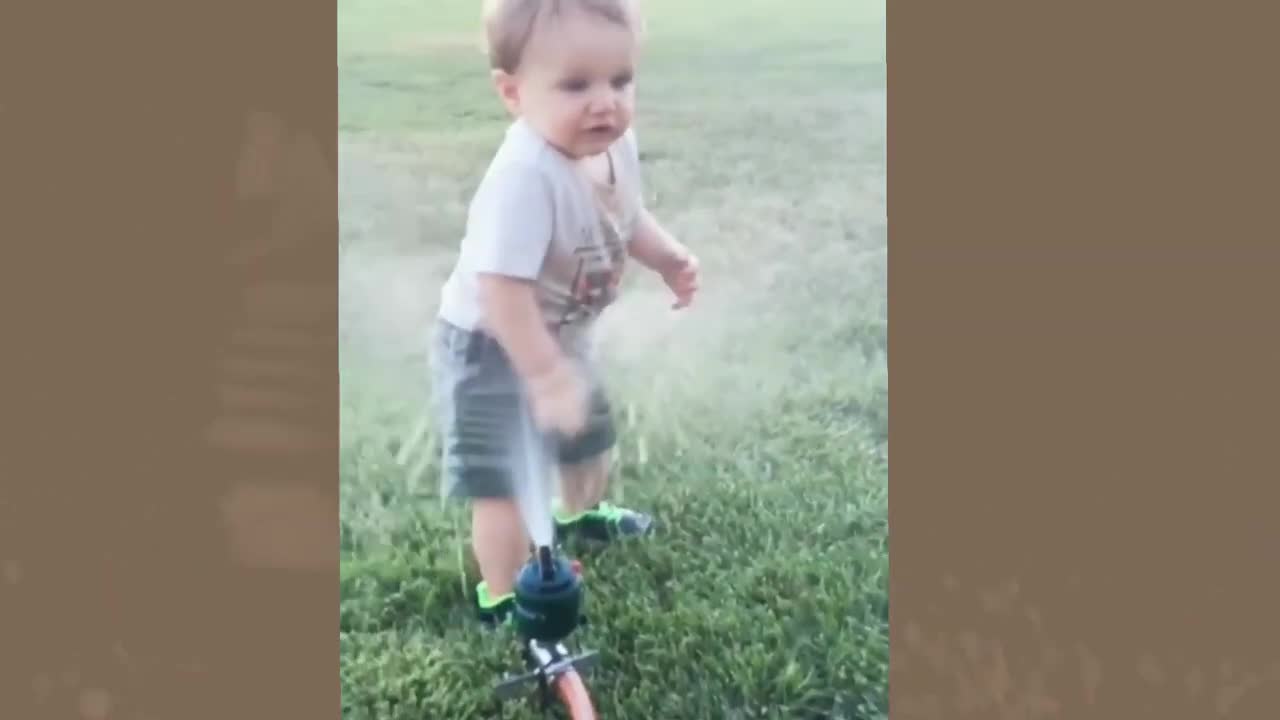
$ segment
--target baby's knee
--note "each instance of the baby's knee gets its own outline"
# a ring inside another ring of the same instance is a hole
[[[496,497],[476,497],[471,499],[473,517],[505,518],[503,517],[519,516],[519,508],[513,497]]]
[[[610,454],[606,451],[581,459],[577,459],[571,462],[562,462],[560,466],[561,474],[565,476],[588,477],[594,477],[607,475],[610,467]]]

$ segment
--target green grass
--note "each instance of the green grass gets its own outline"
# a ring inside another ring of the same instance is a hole
[[[727,4],[647,0],[650,37],[640,79],[637,129],[646,163],[648,202],[667,225],[698,252],[705,266],[705,291],[692,311],[671,313],[665,292],[653,278],[635,273],[604,321],[605,361],[623,429],[612,499],[655,512],[664,528],[652,542],[599,549],[573,547],[586,566],[591,624],[576,641],[603,654],[604,666],[588,679],[603,718],[880,718],[887,714],[888,610],[884,2],[749,0]],[[513,645],[475,629],[467,596],[477,577],[465,547],[466,509],[440,502],[431,424],[421,425],[427,386],[424,349],[440,283],[454,257],[468,199],[506,124],[477,48],[476,0],[339,0],[342,398],[341,517],[342,560],[341,671],[344,714],[348,720],[497,718],[488,688],[500,675],[517,669]],[[502,718],[538,717],[532,705],[517,703]]]

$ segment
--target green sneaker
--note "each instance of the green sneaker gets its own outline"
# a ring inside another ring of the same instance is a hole
[[[606,502],[601,503],[579,514],[569,515],[558,509],[554,511],[557,533],[563,536],[572,533],[585,538],[604,542],[623,537],[633,537],[646,535],[652,530],[653,520],[650,516],[636,511],[618,507]]]
[[[495,598],[491,597],[486,583],[482,581],[476,587],[476,608],[478,617],[481,623],[491,629],[511,625],[513,621],[513,614],[515,603],[514,592]]]

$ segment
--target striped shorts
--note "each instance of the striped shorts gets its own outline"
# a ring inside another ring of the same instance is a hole
[[[550,453],[562,464],[573,464],[594,458],[611,450],[616,442],[616,429],[607,395],[584,349],[572,345],[566,349],[589,371],[591,381],[590,408],[585,429],[574,437],[556,437],[534,430],[522,385],[498,342],[484,332],[464,330],[439,318],[433,334],[431,352],[433,402],[442,440],[443,492],[446,496],[473,498],[504,498],[514,496],[515,484],[524,480],[529,441],[542,444],[536,451]]]

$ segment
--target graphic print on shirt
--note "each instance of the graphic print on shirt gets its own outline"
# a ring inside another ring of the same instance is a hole
[[[586,322],[599,314],[618,297],[626,254],[615,228],[603,222],[606,242],[601,246],[581,246],[575,249],[575,269],[569,288],[565,309],[560,320],[560,325],[565,326]]]

